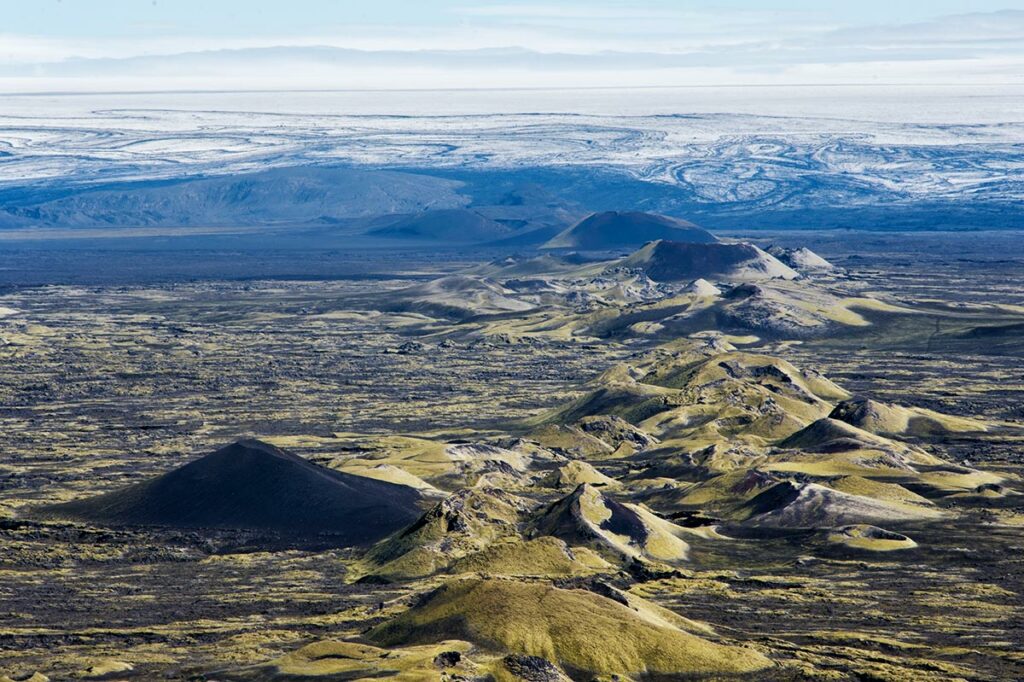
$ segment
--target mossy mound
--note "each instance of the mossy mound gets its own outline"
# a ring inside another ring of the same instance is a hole
[[[614,456],[615,448],[595,436],[585,432],[577,426],[558,424],[545,424],[531,431],[528,435],[529,440],[553,451],[563,453],[567,456],[590,460],[597,459],[606,459]]]
[[[879,481],[857,476],[845,476],[827,481],[828,487],[848,494],[868,497],[898,505],[905,505],[911,507],[935,508],[934,503],[926,498],[896,483]]]
[[[359,475],[387,482],[406,486],[418,490],[425,495],[435,496],[443,494],[436,488],[422,479],[396,466],[387,463],[360,469]]]
[[[123,673],[130,673],[134,670],[134,666],[126,662],[114,659],[104,659],[95,662],[87,668],[79,673],[80,676],[87,679],[111,679],[116,677]]]
[[[574,489],[583,484],[590,484],[598,487],[611,488],[620,487],[618,481],[603,474],[585,461],[574,460],[563,465],[544,478],[542,482],[549,487]]]
[[[829,533],[828,539],[830,543],[843,545],[852,548],[871,551],[895,551],[915,548],[918,544],[907,536],[870,525],[852,525],[835,529]]]
[[[455,560],[480,550],[492,542],[502,538],[519,538],[517,526],[530,506],[523,500],[502,490],[488,488],[472,488],[455,492],[437,504],[410,526],[373,547],[351,573],[351,579],[371,577],[383,581],[399,581],[428,576],[444,570]]]
[[[336,680],[387,678],[397,680],[420,681],[437,679],[442,670],[457,674],[472,674],[481,672],[466,656],[473,646],[466,641],[439,641],[429,645],[390,650],[360,643],[328,640],[310,644],[274,660],[256,672],[255,679],[313,679],[320,678]]]
[[[619,366],[607,371],[592,383],[590,392],[550,417],[550,421],[563,424],[599,415],[614,415],[661,440],[692,450],[724,441],[741,439],[752,444],[763,445],[791,435],[815,420],[825,417],[833,408],[834,402],[849,397],[848,393],[818,373],[800,370],[784,360],[694,341],[686,348],[671,352],[656,352],[634,364]]]
[[[918,447],[873,434],[841,421],[825,417],[814,422],[803,429],[778,443],[778,447],[790,452],[772,454],[764,468],[783,472],[800,473],[812,476],[840,476],[851,475],[898,478],[919,478],[920,470],[945,466],[946,462]]]
[[[616,560],[646,559],[671,562],[686,560],[689,546],[682,538],[686,531],[657,516],[643,507],[618,502],[592,485],[582,484],[568,496],[552,504],[536,521],[533,531],[535,535],[548,535],[560,538],[572,545],[587,545]]]
[[[988,425],[977,420],[947,415],[929,410],[905,407],[864,398],[859,398],[840,402],[829,416],[833,419],[850,424],[868,432],[879,435],[928,437],[962,433],[975,433],[988,431]]]
[[[546,577],[577,576],[614,572],[616,568],[591,550],[584,547],[570,547],[563,541],[553,537],[540,537],[529,541],[510,539],[495,542],[481,551],[458,560],[448,569],[451,574],[470,573],[506,576],[542,576]]]
[[[368,632],[369,640],[385,646],[435,643],[447,639],[469,640],[479,646],[511,653],[545,658],[572,673],[592,675],[657,676],[740,675],[770,667],[770,660],[750,649],[716,643],[683,631],[608,598],[590,592],[556,588],[545,582],[526,582],[504,579],[467,579],[448,582],[410,610]]]
[[[445,453],[452,463],[451,473],[439,479],[439,483],[450,489],[460,487],[492,487],[506,489],[511,489],[531,486],[533,482],[533,472],[537,469],[547,468],[554,464],[564,462],[565,458],[543,449],[531,448],[515,450],[484,443],[459,443],[447,445]]]

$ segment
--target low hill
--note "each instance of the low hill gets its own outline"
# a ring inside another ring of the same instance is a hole
[[[535,527],[535,534],[558,537],[573,545],[587,545],[618,559],[650,559],[658,561],[679,561],[687,558],[688,545],[681,537],[683,530],[642,507],[621,503],[605,495],[593,485],[581,484],[571,494],[555,503],[537,520]]]
[[[692,243],[714,243],[718,240],[710,233],[686,221],[662,215],[640,212],[626,212],[610,211],[590,215],[544,244],[543,249],[578,249],[596,251],[638,247],[650,241],[663,240]]]
[[[454,574],[470,574],[496,576],[555,577],[589,575],[600,573],[615,573],[615,567],[587,548],[569,546],[562,540],[546,536],[531,540],[511,539],[496,542],[483,550],[456,561],[449,571]]]
[[[857,398],[839,403],[830,415],[831,418],[847,423],[877,435],[915,436],[941,436],[957,433],[983,432],[988,430],[989,426],[976,420],[941,414],[933,411],[896,405],[865,398]]]
[[[800,272],[829,271],[836,269],[834,265],[806,247],[788,248],[777,246],[771,246],[765,250],[788,266]]]
[[[766,355],[705,346],[695,344],[674,354],[651,354],[650,359],[613,367],[589,384],[590,391],[549,416],[549,422],[562,424],[593,415],[618,415],[659,440],[675,439],[677,445],[700,449],[727,439],[747,439],[760,444],[790,435],[831,412],[834,401],[849,398],[848,393],[817,373],[800,370],[784,360]]]
[[[99,496],[46,507],[39,512],[43,517],[85,521],[96,524],[265,531],[299,537],[322,536],[338,547],[371,543],[414,521],[419,514],[420,494],[412,488],[319,467],[297,456],[257,440],[242,440],[151,480]]]
[[[829,533],[827,541],[833,544],[842,545],[849,548],[868,551],[883,552],[913,549],[918,544],[908,536],[873,526],[860,524],[836,528]]]
[[[661,282],[677,282],[701,279],[736,281],[753,281],[775,279],[796,279],[800,274],[752,244],[694,243],[661,240],[648,244],[622,262],[621,266],[642,269],[651,279]]]
[[[814,422],[780,442],[778,447],[792,449],[800,449],[812,451],[840,452],[852,449],[877,448],[906,450],[907,446],[886,439],[843,421],[828,417]]]
[[[564,668],[578,679],[621,676],[631,679],[639,677],[665,678],[731,676],[757,671],[772,665],[768,659],[751,649],[717,643],[680,629],[655,607],[635,609],[610,598],[587,591],[555,588],[550,583],[504,579],[466,579],[448,582],[402,614],[367,633],[372,642],[385,646],[437,643],[446,640],[466,640],[489,649],[544,658]]]
[[[478,551],[498,539],[517,537],[517,525],[526,508],[525,502],[506,492],[491,488],[479,487],[459,490],[447,497],[405,529],[380,543],[370,550],[358,570],[352,571],[355,577],[369,576],[381,582],[393,582],[431,575],[448,567],[453,561]]]
[[[444,317],[454,319],[464,319],[480,315],[491,315],[531,310],[535,305],[516,298],[515,292],[488,278],[459,275],[451,275],[395,291],[384,292],[369,301],[379,310],[395,312],[413,312],[435,317]]]
[[[80,190],[34,204],[7,207],[0,215],[0,225],[75,228],[81,227],[200,226],[322,225],[350,219],[464,206],[469,199],[459,193],[460,182],[413,173],[322,167],[294,167],[272,169],[254,173],[166,182],[138,183],[110,188]]]
[[[873,522],[913,521],[935,519],[941,514],[932,509],[845,493],[819,484],[809,483],[800,484],[787,481],[773,486],[750,501],[749,506],[753,513],[747,521],[749,525],[791,528],[829,528],[850,524]]]
[[[465,209],[442,209],[391,218],[381,227],[371,230],[366,234],[376,237],[451,244],[466,244],[492,241],[504,238],[517,233],[514,229],[471,210]]]

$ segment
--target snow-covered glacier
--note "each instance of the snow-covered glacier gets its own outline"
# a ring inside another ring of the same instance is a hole
[[[411,190],[417,179],[440,174],[449,182],[472,180],[473,174],[556,174],[570,197],[587,205],[608,194],[608,183],[618,187],[617,201],[629,202],[633,196],[662,211],[732,215],[806,215],[844,209],[955,207],[1018,227],[1024,190],[1024,89],[1007,87],[906,89],[866,88],[805,90],[761,88],[534,92],[514,91],[379,93],[179,93],[136,95],[39,95],[4,98],[0,104],[0,195],[7,225],[81,223],[81,216],[102,213],[104,201],[112,208],[106,223],[115,224],[118,205],[161,224],[178,220],[168,205],[188,201],[179,181],[204,178],[207,186],[217,178],[236,183],[231,191],[217,190],[218,212],[228,212],[241,175],[282,168],[335,167],[402,170],[407,173],[377,178],[379,191],[371,206],[352,206],[351,215],[416,209],[418,204],[451,207],[471,200],[437,178]],[[304,193],[319,192],[317,202],[333,201],[320,177],[309,190],[300,172],[278,171],[275,182],[235,199],[250,202],[241,218],[248,222],[310,219],[317,214],[280,210]],[[357,197],[367,194],[356,185],[346,196]]]

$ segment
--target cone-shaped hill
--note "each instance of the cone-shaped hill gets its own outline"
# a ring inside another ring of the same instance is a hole
[[[148,481],[102,495],[43,508],[38,513],[47,518],[78,520],[105,525],[114,525],[251,530],[304,538],[316,537],[333,546],[360,545],[376,541],[414,521],[420,513],[420,493],[409,487],[341,472],[315,465],[300,457],[257,440],[242,440]]]
[[[638,247],[648,242],[658,240],[708,244],[718,242],[712,234],[686,221],[666,216],[641,212],[624,212],[611,211],[592,214],[547,242],[543,248],[552,249],[579,249],[589,251],[598,251],[622,248]]]
[[[788,248],[777,246],[767,247],[766,251],[787,265],[800,272],[811,271],[825,271],[834,270],[835,266],[806,247]]]
[[[568,496],[554,503],[537,520],[534,531],[535,535],[548,535],[560,538],[573,545],[587,545],[615,559],[649,559],[659,561],[681,561],[687,558],[689,546],[681,537],[685,531],[640,506],[620,503],[589,484],[582,484]]]
[[[774,279],[796,279],[800,274],[769,254],[749,243],[692,243],[662,240],[649,243],[620,263],[624,267],[641,269],[653,280],[659,282],[674,282],[689,281],[700,278],[713,280],[744,281],[754,281]]]
[[[915,436],[921,437],[987,431],[989,426],[979,421],[961,417],[956,417],[918,408],[910,408],[864,398],[855,398],[838,404],[830,416],[869,432],[880,435]]]
[[[907,521],[925,520],[937,518],[941,512],[922,506],[895,503],[891,501],[850,494],[814,483],[795,483],[787,481],[770,488],[753,499],[748,506],[753,513],[747,521],[749,525],[794,528],[829,528],[851,523]]]
[[[894,450],[909,450],[906,446],[868,432],[850,424],[829,417],[817,420],[779,443],[779,447],[812,451],[842,452],[853,449],[880,448],[890,448]]]
[[[517,526],[528,507],[525,501],[505,491],[486,487],[459,489],[424,514],[413,524],[372,548],[360,566],[352,572],[352,577],[371,577],[378,582],[390,582],[428,576],[446,568],[455,560],[477,551],[501,538],[517,537]]]
[[[546,582],[499,579],[463,579],[448,582],[411,609],[370,631],[367,636],[374,643],[387,646],[437,643],[446,640],[466,640],[489,649],[544,658],[562,667],[576,679],[611,676],[666,678],[732,676],[760,670],[772,665],[768,659],[751,649],[714,642],[683,630],[668,615],[635,597],[630,606],[589,591],[557,588]]]

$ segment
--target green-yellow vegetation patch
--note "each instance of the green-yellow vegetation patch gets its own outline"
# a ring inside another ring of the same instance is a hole
[[[817,299],[812,297],[802,297],[800,298],[789,298],[787,302],[797,308],[805,311],[815,317],[846,326],[855,327],[867,327],[871,325],[870,321],[856,311],[856,309],[877,312],[912,314],[914,311],[875,299],[862,297],[854,297],[838,299],[830,297]]]
[[[616,571],[614,566],[586,547],[569,547],[564,541],[551,537],[541,537],[527,541],[512,538],[494,543],[483,550],[456,561],[448,571],[453,574],[473,573],[502,576],[529,576],[548,577],[589,575]]]
[[[994,473],[964,468],[952,468],[922,472],[918,477],[919,482],[930,487],[941,493],[954,493],[974,491],[985,485],[998,485],[1006,481],[1003,477]]]
[[[918,545],[915,541],[904,535],[868,525],[854,525],[836,529],[829,533],[828,538],[829,543],[844,545],[851,548],[872,551],[884,552],[911,549]]]
[[[348,580],[353,581],[371,575],[377,580],[389,582],[401,582],[429,576],[444,570],[451,563],[451,557],[439,552],[433,547],[424,546],[420,547],[412,547],[402,554],[384,563],[375,562],[373,556],[353,566],[347,576]]]
[[[827,485],[836,490],[854,495],[858,495],[891,502],[912,505],[933,506],[932,502],[923,496],[919,495],[896,483],[883,482],[858,476],[847,476],[828,481]]]
[[[631,333],[642,336],[655,335],[665,330],[665,326],[661,323],[655,322],[640,322],[629,326],[628,329]]]
[[[714,508],[719,508],[725,505],[746,500],[762,492],[764,487],[746,483],[758,476],[750,470],[742,469],[722,474],[692,486],[675,495],[675,500],[664,500],[674,506],[696,506]],[[770,484],[770,479],[763,477],[766,482]]]
[[[365,475],[365,470],[384,464],[389,464],[428,482],[433,478],[442,477],[452,471],[453,463],[447,452],[447,447],[445,443],[424,438],[397,436],[371,436],[347,438],[342,439],[346,444],[355,445],[365,451],[344,461],[338,468],[349,473]]]
[[[905,471],[884,465],[884,454],[870,451],[857,451],[855,452],[823,455],[807,453],[788,454],[778,460],[765,462],[761,467],[766,471],[793,474],[802,474],[813,477],[855,476],[861,475],[900,477],[907,475]]]
[[[753,335],[730,335],[726,334],[721,337],[725,342],[735,345],[743,346],[748,345],[753,345],[758,343],[761,341],[760,337]]]
[[[825,482],[827,486],[844,493],[868,498],[887,503],[897,509],[918,515],[923,514],[936,518],[943,516],[944,512],[936,507],[930,500],[911,491],[899,484],[868,479],[860,476],[847,476]]]
[[[517,525],[529,505],[520,498],[493,488],[472,488],[461,490],[443,499],[408,528],[382,541],[369,550],[362,560],[351,567],[347,579],[356,580],[371,575],[378,579],[394,582],[426,577],[444,570],[455,560],[479,551],[494,541],[511,537],[518,538]]]
[[[506,319],[484,322],[477,336],[484,338],[499,336],[506,336],[512,339],[539,338],[566,342],[580,337],[593,322],[591,317],[578,315],[570,312],[545,310],[516,319]]]
[[[656,409],[648,409],[648,414],[637,414],[633,406],[634,420],[641,417],[640,427],[663,438],[685,439],[691,444],[743,438],[765,441],[788,436],[814,420],[822,418],[832,410],[832,402],[848,398],[848,393],[816,372],[802,372],[786,361],[766,355],[729,350],[723,351],[714,346],[698,351],[684,351],[655,360],[645,367],[646,373],[636,380],[631,373],[619,381],[620,393],[624,391],[629,379],[633,379],[632,394],[644,395],[641,388],[655,386],[665,390]]]
[[[489,649],[542,657],[568,670],[597,675],[722,675],[751,673],[773,665],[763,655],[751,649],[717,643],[686,632],[611,599],[587,591],[558,589],[545,582],[527,582],[508,579],[466,579],[447,582],[419,605],[368,632],[369,640],[385,646],[427,644],[452,639],[467,640]]]
[[[601,473],[589,463],[579,460],[573,460],[560,467],[544,478],[543,482],[551,487],[573,489],[584,483],[612,489],[620,487],[620,483],[614,479]]]
[[[0,675],[0,682],[50,682],[50,678],[37,671],[28,677],[19,677],[17,681],[13,678],[6,675]]]
[[[544,424],[531,431],[526,437],[546,448],[566,452],[589,459],[600,457],[607,457],[615,451],[609,444],[575,426],[556,424]]]
[[[318,449],[332,446],[339,443],[338,439],[305,434],[300,435],[290,435],[260,436],[261,440],[269,443],[279,448],[292,450],[311,449]]]
[[[104,678],[121,673],[128,673],[134,670],[134,666],[127,662],[114,659],[103,659],[94,663],[78,674],[85,678]]]
[[[542,534],[551,534],[587,543],[616,558],[643,558],[657,561],[678,562],[688,558],[689,546],[683,538],[686,530],[658,516],[640,505],[622,504],[604,495],[598,488],[584,483],[567,497],[555,504],[540,522],[537,531]]]
[[[366,477],[411,487],[426,493],[439,493],[438,489],[420,478],[397,466],[390,464],[380,464],[370,467],[362,467],[357,470],[359,474]]]
[[[268,667],[275,669],[279,675],[301,678],[354,679],[367,679],[384,678],[417,682],[434,682],[439,679],[439,669],[433,662],[440,653],[457,652],[461,659],[458,667],[464,674],[475,672],[476,666],[464,658],[471,651],[472,645],[463,641],[440,641],[429,645],[390,650],[359,643],[339,641],[321,641],[309,645],[272,661]]]
[[[986,432],[991,426],[979,420],[949,415],[925,409],[908,407],[867,399],[842,402],[834,412],[838,418],[868,432],[879,435],[912,436],[925,437],[955,433],[975,433]]]

